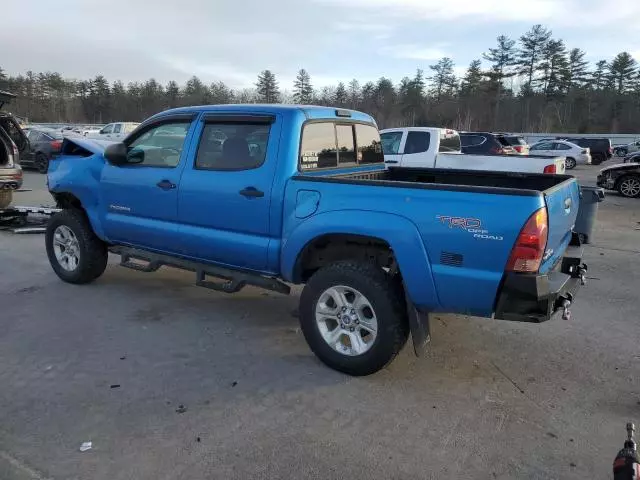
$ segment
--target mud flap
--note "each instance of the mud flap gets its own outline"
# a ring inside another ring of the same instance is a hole
[[[426,350],[427,344],[431,341],[430,332],[429,313],[425,313],[418,311],[406,293],[406,288],[405,290],[405,296],[407,312],[414,349],[415,355],[418,357],[422,357]]]

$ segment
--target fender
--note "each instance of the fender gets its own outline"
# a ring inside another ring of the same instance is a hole
[[[312,216],[300,223],[288,235],[286,226],[281,255],[281,270],[284,280],[292,282],[295,266],[299,256],[306,246],[316,238],[329,234],[346,234],[368,236],[384,240],[391,246],[406,286],[407,294],[412,303],[418,307],[430,311],[438,309],[440,304],[438,299],[429,259],[417,227],[407,218],[393,214],[359,210],[342,210],[326,212]]]
[[[102,241],[108,241],[104,234],[99,215],[99,207],[100,179],[105,160],[102,154],[105,148],[110,142],[97,141],[68,137],[63,140],[62,153],[57,159],[51,161],[47,175],[47,184],[49,191],[52,195],[67,193],[71,194],[80,200],[95,233]],[[87,156],[70,154],[74,145],[79,146],[91,154]],[[78,162],[82,162],[85,168],[74,168]]]

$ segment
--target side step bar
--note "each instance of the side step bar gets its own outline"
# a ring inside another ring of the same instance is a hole
[[[196,286],[202,287],[225,293],[236,293],[246,286],[251,285],[280,293],[286,295],[290,294],[290,287],[286,284],[275,278],[225,268],[197,262],[170,256],[127,247],[118,246],[108,249],[113,253],[121,256],[120,266],[144,273],[151,273],[157,271],[160,267],[165,266],[196,272]],[[223,281],[218,282],[207,280],[207,276],[217,278]]]

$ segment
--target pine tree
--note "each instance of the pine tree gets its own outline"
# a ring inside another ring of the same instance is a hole
[[[540,64],[540,68],[542,75],[538,82],[541,84],[543,92],[548,96],[564,91],[568,86],[570,75],[569,64],[567,56],[566,49],[562,40],[549,39],[543,50],[543,59]]]
[[[435,96],[437,101],[439,101],[443,95],[450,95],[455,88],[456,80],[453,69],[454,64],[450,57],[444,57],[435,64],[428,67],[435,73],[430,79],[432,82],[432,87],[431,94]]]
[[[518,51],[517,60],[518,74],[524,75],[526,79],[525,84],[523,88],[528,92],[532,91],[532,86],[535,75],[540,68],[540,63],[543,58],[545,46],[553,33],[537,23],[530,30],[520,37],[520,47]]]
[[[334,100],[336,105],[339,106],[343,106],[347,103],[348,97],[347,91],[345,86],[343,82],[339,82],[338,86],[336,88],[334,96]]]
[[[179,96],[180,93],[178,84],[174,81],[169,81],[165,89],[165,97],[168,108],[172,108],[178,106]]]
[[[573,48],[569,53],[569,79],[571,88],[578,88],[584,85],[587,80],[588,74],[588,67],[589,63],[585,59],[585,52],[578,48]]]
[[[481,61],[477,59],[471,62],[461,82],[461,94],[464,96],[472,96],[478,94],[483,78],[483,73],[481,69]]]
[[[304,69],[300,69],[294,82],[294,89],[293,98],[296,103],[301,104],[308,104],[312,103],[313,95],[313,88],[311,83],[311,79],[309,73]]]
[[[259,101],[266,103],[278,103],[280,99],[280,94],[276,77],[271,71],[267,69],[261,72],[256,83],[257,91]]]
[[[621,52],[614,58],[609,66],[609,74],[613,83],[613,86],[618,94],[621,94],[631,89],[632,85],[632,80],[636,71],[637,62],[635,60],[628,52]]]
[[[489,49],[488,53],[483,53],[483,58],[491,63],[491,70],[488,74],[492,80],[502,83],[504,79],[515,75],[513,68],[516,63],[516,58],[515,41],[501,34],[497,39],[497,47]]]
[[[596,63],[595,69],[590,75],[593,88],[597,90],[601,90],[607,88],[610,83],[610,79],[608,74],[609,66],[606,60],[601,60]]]

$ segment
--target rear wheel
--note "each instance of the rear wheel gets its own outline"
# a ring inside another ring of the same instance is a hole
[[[46,155],[42,153],[38,153],[36,156],[35,161],[35,166],[38,171],[39,172],[44,174],[48,172],[49,162],[49,160]]]
[[[91,282],[100,276],[106,268],[108,257],[108,251],[106,245],[95,234],[84,212],[77,209],[67,209],[54,215],[49,221],[46,231],[46,250],[51,265],[56,274],[65,282],[77,284],[82,284]]]
[[[635,198],[640,197],[640,176],[632,175],[627,175],[619,180],[617,188],[620,194],[626,197],[631,198]]]
[[[605,159],[603,155],[593,155],[592,158],[592,164],[596,165],[600,165]]]
[[[565,163],[565,168],[570,170],[576,167],[576,163],[575,159],[571,157],[567,157]]]
[[[332,264],[317,271],[305,286],[300,301],[300,315],[301,329],[310,348],[323,363],[336,370],[350,375],[359,376],[373,374],[389,364],[403,347],[408,337],[409,329],[402,296],[392,279],[380,268],[372,264],[345,261]]]
[[[0,190],[0,209],[4,209],[6,208],[11,204],[12,200],[13,194],[12,190]]]

